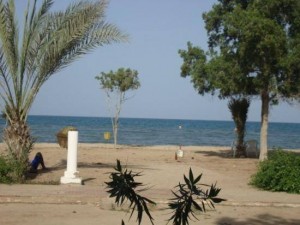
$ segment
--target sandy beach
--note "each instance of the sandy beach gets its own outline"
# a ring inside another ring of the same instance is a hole
[[[257,189],[249,185],[250,178],[256,171],[259,160],[250,158],[236,159],[231,157],[230,147],[196,146],[181,147],[185,155],[181,158],[175,159],[175,154],[179,146],[153,146],[149,147],[133,146],[120,146],[115,150],[111,144],[78,144],[78,168],[79,174],[85,185],[39,185],[45,183],[58,183],[66,170],[67,150],[61,148],[56,144],[36,144],[30,155],[31,159],[38,151],[42,152],[48,170],[44,171],[40,170],[30,181],[31,184],[21,185],[1,185],[0,192],[0,224],[32,224],[41,220],[40,216],[44,219],[42,224],[83,224],[83,220],[88,224],[119,224],[123,217],[127,224],[136,224],[134,218],[127,222],[128,216],[123,210],[117,210],[113,205],[113,200],[109,199],[106,191],[104,182],[109,180],[109,172],[113,171],[117,158],[126,167],[136,172],[142,172],[142,176],[137,179],[151,189],[142,193],[158,203],[153,209],[153,215],[157,224],[166,224],[166,220],[170,217],[170,212],[165,209],[168,201],[172,196],[171,192],[178,183],[183,181],[183,174],[187,174],[191,167],[195,175],[203,174],[202,183],[211,184],[217,182],[217,186],[221,188],[220,197],[228,200],[216,206],[216,211],[212,210],[205,214],[198,216],[201,222],[191,222],[191,224],[300,224],[300,195],[268,192]],[[67,194],[59,194],[58,189],[67,193],[71,190],[80,189],[83,193],[73,194],[69,199]],[[47,190],[52,193],[56,191],[57,196],[47,194]],[[0,145],[0,151],[4,152],[4,145]],[[19,223],[24,216],[24,211],[27,219]],[[8,216],[13,212],[17,212],[14,217]],[[145,224],[151,224],[145,217]],[[88,190],[94,193],[88,195]],[[25,205],[31,206],[24,209]],[[77,220],[73,218],[75,213]],[[60,218],[64,222],[58,222]]]

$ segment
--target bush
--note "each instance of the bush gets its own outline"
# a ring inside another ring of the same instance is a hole
[[[0,183],[12,183],[13,181],[12,177],[11,176],[11,172],[12,174],[13,170],[11,166],[8,162],[4,157],[0,155]]]
[[[138,194],[140,192],[147,189],[137,190],[139,188],[143,186],[143,184],[135,181],[135,178],[142,175],[139,173],[135,173],[130,170],[124,169],[123,168],[119,160],[117,160],[117,166],[114,168],[116,172],[110,173],[110,177],[111,181],[109,182],[105,182],[109,190],[106,192],[110,193],[110,197],[115,198],[115,202],[119,207],[123,204],[126,199],[130,202],[131,216],[136,209],[138,212],[137,220],[139,225],[141,224],[144,211],[153,225],[153,219],[148,208],[148,204],[155,204],[155,202]],[[121,225],[125,224],[123,220]]]
[[[184,175],[184,183],[180,183],[176,187],[178,191],[172,191],[174,196],[168,206],[173,212],[168,221],[172,221],[172,225],[188,225],[192,217],[198,220],[195,213],[198,212],[206,212],[206,207],[214,208],[214,203],[219,203],[227,200],[217,197],[221,189],[216,187],[214,184],[210,185],[202,184],[200,182],[202,174],[196,177],[194,177],[191,167],[190,169],[188,177]],[[142,183],[134,181],[136,177],[141,176],[141,174],[123,168],[119,160],[117,160],[117,165],[115,168],[115,172],[110,173],[110,182],[105,182],[109,190],[106,192],[110,193],[110,197],[115,198],[115,203],[120,207],[126,200],[129,201],[129,208],[131,212],[130,218],[134,211],[137,210],[137,221],[139,225],[142,223],[143,213],[146,213],[152,225],[154,225],[154,220],[148,207],[149,204],[155,205],[155,202],[147,198],[140,195],[139,193],[145,190],[147,190]],[[125,225],[124,221],[122,219],[122,225]],[[202,190],[201,186],[206,188]]]
[[[280,150],[274,150],[269,153],[269,159],[260,163],[259,165],[258,172],[252,177],[251,184],[259,188],[266,190],[277,191],[281,191],[291,193],[300,193],[300,181],[299,177],[300,173],[300,155],[296,154],[297,153],[288,152]]]

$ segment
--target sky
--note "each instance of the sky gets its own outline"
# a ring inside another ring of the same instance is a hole
[[[108,109],[104,93],[95,77],[102,72],[116,71],[120,67],[130,68],[138,71],[141,87],[135,92],[133,97],[124,103],[120,117],[143,118],[183,119],[208,120],[231,120],[231,115],[227,107],[227,100],[220,100],[215,96],[208,94],[202,96],[197,93],[189,79],[180,77],[180,67],[183,62],[178,53],[178,49],[186,49],[188,40],[197,46],[207,50],[207,37],[204,23],[201,14],[210,10],[218,0],[111,0],[106,11],[106,21],[115,24],[125,33],[129,35],[129,42],[113,44],[100,47],[51,77],[42,87],[31,109],[30,114],[35,115],[82,116],[106,117],[111,115]],[[270,122],[295,122],[300,123],[300,104],[291,105],[281,102],[280,105],[271,107]],[[248,121],[260,121],[260,100],[257,98],[252,101],[248,115]],[[73,0],[55,0],[54,9],[64,9]],[[16,0],[16,6],[21,16],[27,1]]]

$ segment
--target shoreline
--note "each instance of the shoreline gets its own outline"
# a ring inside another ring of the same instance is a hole
[[[179,145],[128,145],[118,144],[116,149],[130,149],[128,148],[137,149],[150,149],[154,150],[156,149],[173,150],[177,150],[181,148],[183,150],[190,150],[188,151],[198,150],[221,151],[219,150],[226,151],[231,151],[231,146],[229,146],[223,145],[225,146],[211,145]],[[78,144],[78,148],[82,147],[83,148],[87,147],[96,148],[102,148],[115,149],[114,144],[110,143],[91,143],[79,142]],[[37,147],[58,147],[60,148],[58,143],[42,142],[38,142],[34,143],[34,148]],[[283,148],[281,149],[285,151],[296,152],[300,152],[300,148],[298,149]],[[0,150],[5,147],[5,143],[1,142],[0,145]],[[274,149],[270,148],[269,150],[270,152]]]

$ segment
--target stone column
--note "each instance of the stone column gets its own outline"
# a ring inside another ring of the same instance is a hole
[[[69,184],[71,183],[80,184],[82,183],[82,179],[76,175],[80,172],[77,171],[77,155],[78,135],[78,131],[69,131],[68,134],[68,142],[67,169],[65,172],[63,177],[61,177],[61,181],[60,179],[61,184]]]

